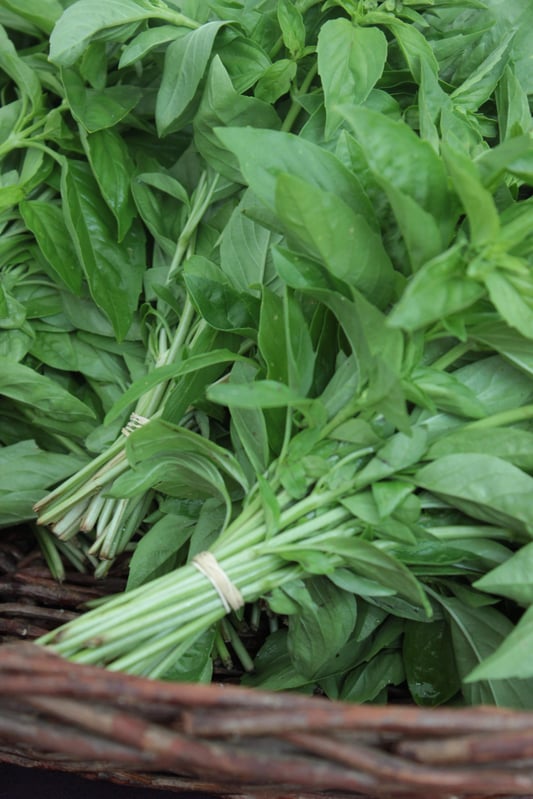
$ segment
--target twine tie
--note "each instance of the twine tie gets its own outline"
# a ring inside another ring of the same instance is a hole
[[[194,556],[191,564],[209,580],[216,591],[221,601],[226,613],[228,613],[232,610],[236,611],[245,604],[243,597],[240,591],[230,579],[211,552],[207,551],[203,551]]]

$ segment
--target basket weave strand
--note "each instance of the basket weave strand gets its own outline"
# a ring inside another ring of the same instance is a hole
[[[144,783],[156,785],[166,775],[178,778],[177,789],[209,785],[220,795],[229,796],[238,785],[240,795],[273,797],[297,792],[319,797],[334,795],[385,797],[402,796],[531,796],[533,792],[533,713],[484,708],[430,710],[402,707],[358,706],[332,702],[319,697],[262,692],[236,686],[173,684],[109,672],[100,668],[70,663],[30,642],[0,646],[0,760],[18,756],[41,764],[51,759],[57,768],[75,761],[79,771],[89,771],[96,761],[108,775],[125,769],[144,773]]]
[[[230,684],[185,684],[156,681],[69,662],[27,640],[81,611],[80,605],[102,593],[119,590],[124,583],[120,578],[103,585],[79,574],[57,586],[34,555],[23,549],[0,547],[0,593],[7,601],[0,605],[0,635],[7,642],[0,646],[0,761],[39,768],[52,768],[121,783],[176,791],[199,790],[230,799],[427,799],[480,799],[484,797],[533,797],[533,713],[493,708],[454,708],[424,709],[409,706],[357,706],[299,694],[284,694],[253,690]]]

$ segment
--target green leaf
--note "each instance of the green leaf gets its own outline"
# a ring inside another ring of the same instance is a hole
[[[207,458],[193,452],[181,453],[164,452],[156,458],[143,461],[116,479],[108,495],[117,498],[132,498],[143,495],[152,488],[171,497],[195,499],[206,499],[214,497],[218,500],[222,499],[226,506],[226,523],[231,515],[231,499],[224,481],[219,471]]]
[[[67,98],[73,116],[88,133],[94,133],[114,126],[128,115],[136,106],[142,95],[142,91],[139,87],[123,85],[113,86],[103,89],[87,88],[81,78],[74,70],[64,69],[61,74]]]
[[[404,239],[413,271],[417,270],[427,262],[441,254],[444,242],[438,225],[433,217],[421,206],[406,193],[396,188],[392,183],[382,178],[379,181],[387,196],[397,221],[399,229]]]
[[[49,35],[53,28],[55,23],[63,12],[63,7],[59,0],[25,0],[3,0],[3,7],[16,14],[34,25],[45,33]]]
[[[454,657],[450,627],[446,621],[439,619],[429,623],[422,623],[411,621],[406,621],[403,643],[403,659],[409,691],[417,704],[423,706],[434,706],[442,704],[451,699],[461,688]]]
[[[430,448],[427,454],[428,458],[433,460],[444,456],[463,453],[475,453],[492,455],[502,459],[527,472],[533,471],[533,433],[523,429],[491,427],[489,435],[486,429],[465,429],[461,428],[456,431],[452,431],[437,440]]]
[[[288,650],[296,671],[311,679],[317,676],[328,661],[337,654],[346,643],[354,628],[356,619],[356,603],[353,595],[333,585],[327,578],[318,576],[307,580],[300,585],[289,584],[284,587],[284,591],[299,605],[299,611],[291,616],[289,621]]]
[[[356,478],[358,487],[366,486],[390,476],[413,465],[421,460],[427,448],[427,433],[423,428],[417,427],[412,430],[410,435],[398,433],[393,436],[377,451],[376,455],[358,474]]]
[[[32,109],[35,113],[40,107],[42,102],[42,90],[40,81],[38,76],[19,56],[15,47],[7,35],[3,27],[0,24],[0,68],[17,84],[23,99],[29,100]]]
[[[420,84],[422,77],[422,71],[424,67],[437,76],[439,69],[439,65],[430,43],[421,31],[414,25],[403,21],[388,14],[386,19],[380,19],[391,31],[396,39],[408,65],[410,71],[416,82]]]
[[[213,351],[191,356],[183,360],[164,366],[154,368],[134,382],[122,395],[120,399],[105,416],[105,423],[109,424],[117,418],[125,411],[140,397],[159,384],[216,364],[227,363],[235,361],[248,361],[245,357],[224,349],[215,349]]]
[[[523,278],[501,269],[493,269],[485,276],[484,281],[491,300],[507,324],[516,329],[524,336],[529,339],[533,338],[533,288],[529,274],[525,274]],[[502,258],[504,267],[505,262]]]
[[[50,61],[62,66],[70,66],[78,59],[85,49],[89,41],[97,34],[110,29],[132,23],[138,23],[157,15],[155,6],[147,0],[113,0],[112,4],[105,0],[78,0],[65,9],[57,22],[50,37]]]
[[[220,139],[216,134],[217,127],[250,126],[265,128],[279,128],[280,121],[275,109],[270,105],[256,98],[239,94],[235,91],[230,78],[219,57],[215,56],[211,62],[201,103],[193,123],[195,144],[199,152],[212,167],[230,181],[240,182],[240,174],[235,156],[229,152],[226,147],[221,145]]]
[[[134,432],[129,436],[127,444],[128,457],[134,465],[150,459],[155,459],[164,454],[172,456],[193,455],[208,460],[230,477],[244,489],[248,489],[248,483],[237,461],[231,452],[198,434],[166,421],[155,419]]]
[[[271,66],[271,60],[259,42],[246,36],[236,35],[236,28],[225,27],[218,39],[216,48],[217,53],[228,72],[235,90],[240,93],[245,93],[252,87]]]
[[[162,137],[180,128],[191,117],[190,106],[196,94],[207,67],[217,33],[226,23],[222,21],[213,21],[205,24],[170,44],[166,51],[162,78],[157,96],[155,116],[158,134]]]
[[[516,707],[532,709],[533,703],[531,696],[531,689],[533,674],[533,668],[530,655],[533,642],[533,608],[530,607],[524,614],[514,629],[510,631],[505,639],[494,652],[487,657],[465,678],[469,684],[481,680],[489,680],[496,684],[500,681],[514,679],[514,684],[521,688],[522,702],[516,703]],[[525,682],[516,683],[517,679]]]
[[[216,629],[212,628],[195,637],[190,641],[183,642],[186,647],[184,652],[180,651],[175,662],[162,673],[157,676],[166,681],[200,683],[210,683],[213,676],[213,663],[212,652],[216,635]]]
[[[351,106],[344,106],[342,112],[353,131],[369,166],[378,181],[383,179],[396,189],[410,197],[423,209],[433,217],[441,233],[443,246],[448,244],[455,225],[456,213],[454,200],[448,188],[448,180],[442,162],[429,143],[420,139],[405,122],[393,120],[382,114],[367,108]]]
[[[282,174],[277,178],[276,193],[276,209],[283,225],[289,236],[311,256],[321,259],[334,276],[354,286],[377,305],[383,308],[390,299],[393,287],[393,268],[380,237],[367,222],[364,216],[354,213],[352,209],[334,194],[317,188],[297,177]],[[352,257],[356,250],[358,255],[356,260]]]
[[[134,170],[134,165],[125,142],[115,130],[103,129],[98,131],[84,135],[82,139],[93,174],[97,182],[103,197],[116,219],[118,230],[118,242],[122,241],[128,232],[136,215],[136,211],[131,194],[130,186]]]
[[[377,546],[360,538],[345,539],[332,536],[322,543],[316,542],[315,548],[331,553],[341,555],[350,569],[364,577],[374,580],[385,587],[394,589],[400,596],[406,598],[414,604],[424,609],[429,618],[432,614],[431,608],[422,586],[407,568],[400,561],[386,553]],[[342,500],[343,505],[350,511],[350,497]]]
[[[481,704],[497,705],[524,709],[532,707],[531,683],[485,676],[483,680],[474,682],[471,678],[472,673],[482,675],[483,664],[478,672],[473,670],[485,661],[502,643],[513,629],[512,623],[502,614],[490,607],[471,608],[459,599],[434,594],[435,599],[442,605],[451,626],[453,646],[457,670],[462,681],[463,693],[467,702],[472,705]],[[522,664],[529,663],[529,659],[517,660],[515,655],[514,664]]]
[[[405,290],[388,318],[388,322],[391,326],[400,327],[412,332],[464,310],[468,308],[484,295],[485,289],[479,282],[468,277],[462,247],[454,246],[450,250],[438,255],[423,266],[412,278],[406,286]]]
[[[259,300],[255,297],[246,292],[240,292],[233,288],[220,268],[212,262],[200,255],[195,255],[188,259],[184,266],[184,281],[194,303],[207,322],[216,329],[249,332],[255,331],[259,309]]]
[[[289,292],[285,292],[283,305],[285,333],[287,352],[288,382],[289,386],[301,395],[307,395],[312,386],[315,366],[315,355],[310,333],[302,310],[300,305]]]
[[[533,375],[533,355],[531,351],[531,344],[529,339],[520,335],[517,331],[510,327],[500,320],[492,320],[472,327],[472,334],[475,339],[500,353],[505,359],[528,375]]]
[[[326,113],[326,137],[330,138],[343,120],[343,115],[338,108],[347,103],[360,104],[364,102],[383,73],[387,55],[387,40],[382,31],[374,27],[357,27],[344,18],[326,21],[320,29],[317,48],[318,60],[318,70],[323,84]]]
[[[289,0],[278,0],[277,5],[277,17],[281,30],[283,39],[283,43],[289,52],[294,57],[298,57],[304,49],[306,33],[304,21],[301,12],[294,3]]]
[[[373,208],[356,175],[349,171],[336,156],[317,145],[293,134],[272,130],[261,130],[248,127],[243,129],[227,127],[218,129],[214,132],[227,149],[231,151],[237,160],[244,179],[256,195],[270,210],[275,211],[277,178],[281,174],[291,175],[327,192],[334,194],[356,213],[362,215],[373,229],[378,231],[378,225]],[[260,151],[261,159],[256,158]]]
[[[471,111],[476,110],[491,97],[508,63],[514,32],[509,32],[476,68],[461,85],[452,92],[451,97],[453,103]]]
[[[232,427],[252,466],[258,479],[262,491],[264,487],[260,477],[267,467],[269,462],[269,435],[264,412],[259,408],[241,408],[234,405],[231,410]],[[236,363],[232,369],[230,376],[230,383],[238,385],[247,384],[253,380],[257,370],[250,362],[245,363]],[[268,483],[264,481],[266,493],[268,491]],[[269,496],[272,502],[276,502],[275,496]]]
[[[59,383],[27,366],[9,361],[4,357],[0,361],[0,394],[11,399],[35,409],[41,414],[49,417],[51,422],[55,422],[55,429],[63,429],[58,424],[63,422],[63,426],[80,421],[86,422],[94,418],[94,414],[88,406],[65,389]]]
[[[509,527],[518,532],[533,535],[533,511],[530,500],[533,489],[533,478],[516,467],[494,456],[465,453],[454,455],[446,455],[419,470],[413,478],[416,484],[443,497],[450,503],[476,518]]]
[[[270,248],[272,237],[270,232],[247,216],[246,212],[249,205],[249,195],[247,192],[232,214],[223,231],[220,246],[221,269],[237,290],[241,292],[255,293],[261,285],[269,282],[269,268]]]
[[[130,328],[139,298],[145,266],[144,233],[139,225],[132,226],[120,245],[116,242],[109,221],[109,211],[102,199],[95,181],[84,163],[76,161],[67,161],[63,170],[61,190],[67,227],[72,237],[78,258],[82,265],[95,303],[106,313],[112,324],[117,338],[123,339]]]
[[[42,450],[32,440],[20,440],[11,445],[0,447],[0,467],[3,476],[0,491],[0,527],[8,527],[35,518],[33,505],[44,494],[44,490],[69,476],[84,465],[85,460],[72,454],[66,455]]]
[[[294,406],[302,406],[310,402],[283,383],[270,380],[258,380],[251,383],[239,385],[223,384],[211,386],[207,391],[207,396],[210,400],[230,407],[251,408],[278,408]]]
[[[137,61],[142,59],[149,54],[151,50],[169,42],[173,42],[177,38],[187,35],[187,30],[170,25],[161,25],[142,31],[123,47],[118,65],[119,69],[129,66]]]
[[[339,698],[343,701],[358,703],[371,702],[382,696],[383,689],[390,685],[400,685],[405,679],[405,674],[402,657],[400,652],[386,650],[377,654],[370,662],[362,664],[348,674],[344,680]]]
[[[178,565],[177,558],[178,552],[190,537],[196,520],[190,517],[175,515],[170,513],[165,515],[151,527],[139,541],[130,560],[127,590],[131,590],[170,571]]]
[[[288,636],[288,631],[284,629],[279,629],[268,636],[254,659],[254,673],[243,676],[242,684],[253,687],[272,691],[296,689],[309,683],[309,679],[298,673],[289,654],[287,642]]]
[[[268,380],[288,383],[288,362],[287,343],[285,331],[283,299],[273,292],[265,288],[262,295],[258,334],[258,342],[259,350],[264,361]]]
[[[474,584],[477,589],[510,598],[523,605],[533,604],[533,542],[522,547],[510,558],[478,579]]]
[[[443,142],[442,151],[454,187],[464,207],[468,220],[470,228],[471,241],[476,247],[495,240],[498,236],[500,228],[498,213],[492,196],[483,186],[473,161],[465,154]]]
[[[297,66],[295,62],[287,59],[280,59],[269,66],[263,73],[257,83],[254,92],[255,97],[265,102],[274,103],[281,97],[289,92],[297,71]]]
[[[507,65],[497,86],[496,93],[496,99],[498,111],[498,123],[501,143],[507,140],[511,141],[516,137],[526,134],[530,130],[531,122],[531,116],[527,92],[522,85],[516,74],[516,67]]]
[[[412,379],[416,386],[429,396],[439,410],[469,418],[480,419],[487,415],[487,409],[473,391],[452,374],[428,367],[418,367],[412,374]]]

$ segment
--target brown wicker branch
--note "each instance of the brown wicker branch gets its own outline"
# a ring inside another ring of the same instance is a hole
[[[77,771],[92,772],[91,762],[105,763],[105,775],[130,774],[142,772],[149,785],[168,788],[167,779],[179,790],[202,783],[221,796],[273,797],[309,795],[309,799],[331,796],[404,797],[532,796],[533,772],[530,759],[533,739],[533,713],[487,708],[428,710],[410,707],[354,706],[302,695],[274,694],[233,686],[164,683],[67,662],[47,650],[29,643],[0,646],[0,737],[4,742],[0,760],[9,753],[65,766],[77,762]]]
[[[119,783],[177,791],[200,790],[229,799],[467,799],[533,797],[533,713],[493,708],[442,708],[431,710],[409,706],[357,706],[299,694],[281,694],[243,688],[229,683],[207,685],[160,682],[68,662],[42,647],[25,642],[0,645],[0,762],[66,771]],[[0,639],[31,638],[69,619],[84,601],[123,587],[121,576],[98,583],[89,575],[72,575],[60,586],[52,580],[37,554],[13,536],[0,548],[0,593],[7,601],[0,605]]]

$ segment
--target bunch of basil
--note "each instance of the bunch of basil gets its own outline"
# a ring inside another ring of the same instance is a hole
[[[532,642],[533,484],[533,236],[532,41],[533,11],[528,0],[447,0],[361,0],[229,2],[190,0],[29,0],[5,1],[0,8],[2,105],[0,112],[0,457],[5,477],[0,490],[0,524],[32,523],[52,567],[60,574],[60,554],[102,575],[121,550],[131,553],[129,589],[45,640],[69,658],[168,679],[211,679],[214,660],[240,659],[249,685],[314,691],[353,701],[386,701],[389,686],[405,684],[418,703],[468,702],[531,707],[533,667],[526,655]],[[247,603],[229,616],[212,585],[190,562],[207,548]],[[264,633],[263,647],[252,657],[239,635],[257,624]]]

